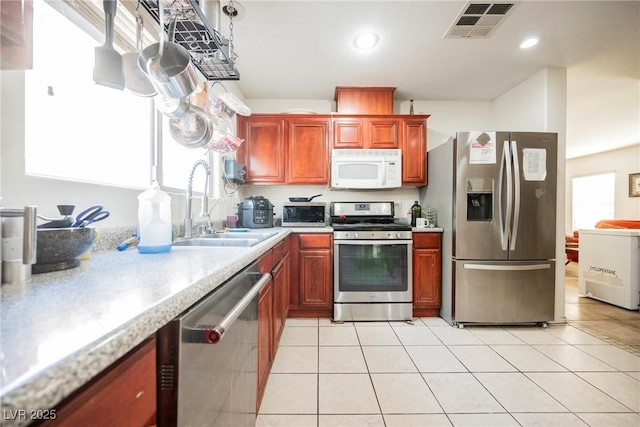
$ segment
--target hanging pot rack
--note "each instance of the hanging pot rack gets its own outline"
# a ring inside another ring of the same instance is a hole
[[[240,76],[235,66],[233,55],[229,48],[229,41],[217,31],[211,27],[206,17],[198,5],[197,0],[164,0],[164,13],[173,15],[176,19],[176,25],[174,41],[188,50],[194,64],[201,72],[207,80],[239,80]],[[140,4],[146,9],[154,20],[159,24],[159,0],[140,0]],[[167,25],[165,32],[169,29]]]

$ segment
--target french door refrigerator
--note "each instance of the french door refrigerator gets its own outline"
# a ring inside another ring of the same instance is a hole
[[[557,137],[556,133],[504,132],[460,132],[446,143],[428,152],[429,184],[421,193],[424,206],[435,207],[438,211],[438,225],[443,228],[442,317],[454,326],[464,323],[507,324],[528,323],[544,323],[554,318],[556,225]]]

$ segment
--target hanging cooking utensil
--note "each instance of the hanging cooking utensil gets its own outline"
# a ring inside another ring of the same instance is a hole
[[[125,86],[123,70],[123,63],[122,56],[114,49],[113,44],[114,21],[117,9],[117,0],[103,0],[103,7],[105,15],[105,44],[95,48],[95,61],[93,73],[93,78],[95,83],[101,85],[122,90]]]
[[[202,147],[208,143],[212,136],[214,126],[210,117],[200,108],[192,104],[189,108],[185,115],[179,118],[172,118],[169,123],[170,133],[175,140],[182,145],[188,148],[197,148]]]
[[[92,205],[86,209],[76,216],[76,219],[70,227],[84,227],[92,223],[100,221],[109,217],[110,213],[108,210],[104,210],[103,205]]]
[[[138,60],[142,47],[143,18],[136,11],[136,51],[124,54],[123,57],[123,70],[126,89],[138,96],[147,97],[153,96],[158,93],[149,78],[138,65]]]
[[[322,196],[322,194],[318,194],[310,197],[289,197],[289,201],[292,202],[310,202],[315,198],[321,196]]]
[[[179,118],[184,116],[187,112],[191,104],[189,95],[181,98],[169,98],[165,96],[161,95],[157,95],[154,99],[154,103],[157,110],[168,117],[173,118]]]
[[[175,16],[171,15],[168,33],[168,39],[164,41],[163,7],[159,7],[160,25],[160,42],[149,46],[143,49],[138,58],[138,63],[141,69],[149,75],[151,81],[158,93],[169,98],[182,98],[194,92],[198,84],[197,76],[189,52],[182,46],[173,42],[177,21]]]

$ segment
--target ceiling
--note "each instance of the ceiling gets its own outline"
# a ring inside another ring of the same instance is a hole
[[[492,101],[546,67],[567,67],[567,157],[574,157],[640,143],[640,1],[518,1],[498,26],[485,38],[444,38],[458,16],[466,9],[467,1],[391,1],[330,1],[287,1],[243,0],[240,4],[240,15],[234,21],[234,44],[239,57],[237,63],[241,78],[238,85],[247,99],[333,99],[335,86],[396,86],[395,99],[475,101]],[[352,44],[353,36],[364,30],[375,30],[380,36],[380,43],[370,51],[357,51]],[[529,35],[539,35],[543,39],[536,47],[525,51],[518,49],[519,43]],[[222,18],[221,32],[228,35],[228,19]],[[223,7],[230,0],[221,0]]]

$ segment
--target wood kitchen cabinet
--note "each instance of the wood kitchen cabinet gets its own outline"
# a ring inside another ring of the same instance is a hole
[[[402,170],[402,184],[408,186],[423,186],[427,184],[427,115],[312,115],[308,116],[275,114],[258,114],[247,117],[238,116],[238,137],[246,140],[238,150],[237,159],[246,166],[245,183],[271,185],[292,184],[325,185],[330,183],[330,149],[401,149],[403,165]]]
[[[414,119],[410,118],[402,120],[402,142],[400,146],[402,150],[402,181],[403,185],[408,185],[423,186],[427,185],[427,126],[426,117]]]
[[[289,312],[289,317],[319,317],[328,318],[332,317],[333,293],[333,267],[332,234],[328,233],[296,233],[291,236],[291,270]]]
[[[442,286],[441,273],[441,233],[435,232],[418,232],[413,234],[413,317],[438,317],[441,305],[441,290]]]
[[[152,336],[131,351],[89,383],[64,400],[56,409],[56,419],[43,422],[39,425],[50,427],[55,426],[152,426],[156,424],[156,338]]]
[[[272,272],[274,284],[273,319],[273,341],[272,354],[274,359],[276,353],[286,320],[288,314],[289,304],[290,256],[288,247],[289,237],[286,240],[281,242],[273,248],[274,256],[274,262],[278,261]]]
[[[332,147],[338,149],[346,148],[375,149],[375,148],[394,149],[399,148],[401,132],[401,121],[392,117],[383,116],[374,118],[360,117],[346,117],[333,119],[333,134]]]
[[[1,0],[0,5],[0,69],[5,70],[18,70],[31,69],[33,66],[33,0]]]
[[[277,352],[279,341],[283,331],[288,311],[290,266],[289,243],[289,236],[260,257],[259,261],[261,273],[271,272],[272,278],[262,290],[259,296],[258,309],[258,364],[257,368],[258,378],[256,413],[258,412],[273,362]]]
[[[329,180],[329,143],[328,139],[329,131],[329,120],[325,118],[293,118],[287,119],[288,129],[288,165],[287,184],[327,184]]]
[[[238,149],[237,159],[246,166],[245,182],[257,184],[284,184],[286,180],[286,160],[287,156],[285,120],[281,117],[265,117],[256,115],[247,117],[238,116],[237,129],[237,136],[245,140]]]
[[[258,310],[258,334],[257,357],[258,366],[257,367],[258,385],[257,390],[256,413],[258,413],[270,371],[273,359],[272,355],[273,339],[273,302],[274,298],[273,283],[271,279],[261,291],[259,295]]]
[[[246,166],[245,182],[252,184],[311,184],[326,185],[329,181],[329,117],[307,117],[279,115],[256,115],[238,118],[237,136],[245,140],[238,150],[237,159]]]

